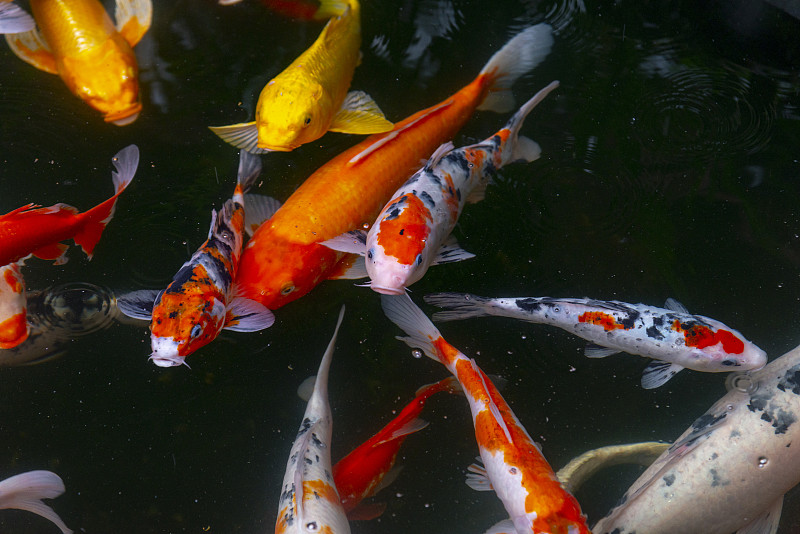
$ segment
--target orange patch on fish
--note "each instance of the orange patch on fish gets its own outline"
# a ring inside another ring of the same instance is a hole
[[[605,331],[609,331],[617,329],[627,329],[624,325],[617,322],[613,315],[607,313],[594,311],[588,311],[590,312],[585,312],[578,317],[579,322],[594,324],[603,327]]]
[[[4,272],[4,278],[6,285],[10,288],[13,293],[21,293],[23,290],[23,286],[18,276],[14,271],[14,269],[6,269]]]
[[[727,330],[719,330],[715,332],[710,328],[702,325],[697,324],[691,325],[687,329],[680,321],[675,320],[671,328],[676,331],[684,334],[686,346],[694,347],[701,349],[721,343],[724,351],[730,354],[741,354],[744,350],[744,345],[743,341]]]
[[[385,254],[396,258],[400,264],[411,265],[415,262],[418,255],[422,253],[430,231],[429,223],[432,219],[430,212],[423,202],[416,195],[404,195],[400,200],[405,202],[399,215],[393,218],[387,218],[381,221],[377,242],[383,249]]]
[[[28,336],[26,312],[16,314],[0,323],[0,349],[8,349],[16,347],[26,340]]]
[[[314,498],[320,498],[332,503],[339,503],[339,496],[335,487],[321,480],[310,480],[303,482],[303,500],[305,501]]]

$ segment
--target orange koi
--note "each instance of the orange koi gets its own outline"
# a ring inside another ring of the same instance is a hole
[[[130,145],[111,158],[116,170],[111,174],[116,192],[112,197],[91,209],[82,213],[72,206],[61,204],[45,207],[33,204],[26,205],[0,216],[0,265],[6,265],[19,260],[31,254],[43,259],[54,260],[57,265],[67,262],[66,251],[68,247],[60,242],[70,238],[81,247],[90,259],[104,229],[113,216],[117,199],[133,178],[140,158],[137,145]]]
[[[70,90],[93,108],[102,113],[105,121],[121,126],[135,122],[142,107],[139,99],[138,68],[132,47],[141,39],[150,26],[152,11],[151,0],[117,0],[115,17],[117,22],[115,27],[99,0],[31,0],[30,5],[38,28],[5,36],[10,48],[18,57],[43,71],[59,75]]]
[[[476,363],[444,340],[434,325],[407,295],[388,295],[382,294],[382,306],[387,316],[410,336],[403,339],[408,345],[422,349],[427,356],[443,364],[459,381],[468,399],[473,417],[476,438],[484,467],[471,466],[468,484],[474,489],[495,491],[509,514],[510,520],[505,522],[518,534],[529,533],[546,534],[590,534],[586,520],[576,499],[563,487],[549,464],[490,379]]]
[[[513,38],[491,58],[478,76],[468,85],[442,102],[415,114],[396,124],[392,131],[373,135],[333,159],[313,173],[273,216],[256,231],[243,253],[239,279],[244,294],[271,309],[276,309],[306,294],[324,279],[366,277],[363,261],[353,265],[353,257],[326,247],[319,243],[372,222],[390,196],[437,147],[452,137],[477,108],[504,112],[514,107],[509,87],[519,76],[532,69],[546,57],[552,45],[552,29],[547,24],[538,24],[525,30]]]
[[[0,267],[0,349],[11,349],[21,344],[28,338],[29,332],[27,321],[27,305],[24,279],[20,270],[22,261]]]

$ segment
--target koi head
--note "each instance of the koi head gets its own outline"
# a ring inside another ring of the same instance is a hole
[[[275,151],[290,151],[305,143],[315,140],[322,136],[328,129],[333,110],[332,106],[321,85],[315,82],[297,80],[289,81],[274,79],[267,84],[259,97],[256,113],[256,120],[258,132],[258,147]]]
[[[150,359],[158,366],[167,367],[185,364],[184,359],[193,352],[212,341],[223,327],[226,315],[226,306],[218,297],[200,294],[189,295],[165,292],[162,296],[161,301],[154,307],[151,325],[151,344],[152,352]]]
[[[746,340],[742,334],[713,319],[697,316],[700,320],[681,322],[677,320],[673,321],[672,329],[684,334],[684,346],[690,350],[694,364],[686,367],[701,371],[715,371],[720,372],[731,371],[756,370],[762,368],[767,362],[766,353],[756,345]]]

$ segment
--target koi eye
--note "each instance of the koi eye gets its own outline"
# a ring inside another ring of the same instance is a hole
[[[374,249],[369,249],[367,253],[367,258],[370,260],[372,260],[374,255],[373,250]]]
[[[194,325],[190,332],[190,337],[193,339],[201,335],[202,331],[202,328],[200,324],[195,324],[197,325]]]
[[[418,266],[421,265],[423,260],[421,254],[419,254],[416,259],[416,263]]]
[[[285,296],[289,294],[295,290],[295,286],[290,283],[288,283],[283,285],[280,291],[281,295]]]
[[[307,116],[304,121],[304,126],[308,126],[311,123],[312,119],[310,116]]]

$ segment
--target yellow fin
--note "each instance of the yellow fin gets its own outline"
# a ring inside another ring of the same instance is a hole
[[[329,131],[354,134],[372,134],[385,132],[391,130],[394,125],[386,119],[379,107],[370,96],[361,91],[351,91],[347,95],[340,109],[333,118]]]
[[[350,5],[350,2],[341,0],[320,0],[320,6],[315,13],[313,17],[316,20],[323,20],[342,15]],[[355,2],[358,0],[350,0]]]
[[[132,47],[138,43],[150,27],[152,19],[152,0],[116,0],[115,18],[117,30],[129,44]]]
[[[23,60],[37,68],[46,72],[54,74],[58,74],[56,61],[48,45],[36,28],[31,31],[5,35],[6,40],[13,53]]]
[[[223,140],[237,148],[244,150],[252,154],[261,154],[270,152],[270,150],[257,147],[258,139],[258,129],[255,121],[252,122],[235,124],[226,126],[214,127],[208,127]]]

